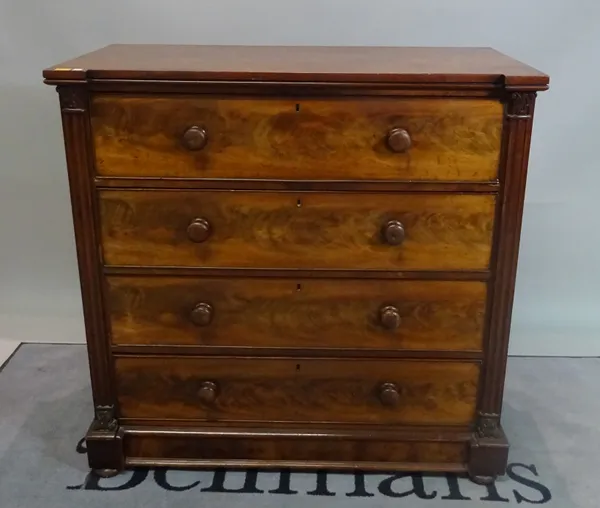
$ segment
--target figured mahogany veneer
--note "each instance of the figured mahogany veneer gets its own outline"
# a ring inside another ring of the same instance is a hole
[[[474,417],[479,365],[475,362],[398,360],[312,359],[203,358],[166,356],[162,357],[116,357],[115,367],[121,418],[166,420],[179,419],[204,420],[214,422],[309,422],[426,425],[469,425]],[[206,382],[213,383],[214,397],[198,397]]]
[[[502,122],[502,104],[494,100],[436,99],[395,100],[391,99],[345,100],[261,100],[182,97],[129,97],[100,95],[94,97],[91,104],[92,124],[98,174],[104,176],[277,179],[490,181],[497,178]]]
[[[468,472],[476,482],[489,483],[506,469],[508,445],[500,420],[526,175],[536,93],[548,87],[548,76],[489,48],[296,48],[201,46],[114,45],[45,70],[46,82],[59,88],[94,404],[94,417],[86,438],[90,467],[106,476],[136,466],[371,469]]]
[[[481,351],[487,287],[484,282],[468,281],[402,281],[380,280],[276,279],[113,276],[107,278],[112,344],[182,345],[210,347],[287,348],[352,348],[364,350],[426,350]]]
[[[135,428],[126,434],[125,451],[128,465],[137,466],[174,465],[181,467],[196,467],[221,465],[247,467],[326,467],[334,470],[355,469],[358,462],[362,469],[381,470],[402,470],[414,468],[416,464],[429,471],[464,471],[464,464],[468,459],[468,447],[466,443],[454,442],[408,442],[395,436],[391,439],[358,439],[354,436],[345,436],[341,439],[336,436],[304,436],[299,433],[295,436],[258,436],[253,433],[223,437],[211,435],[195,435],[190,432],[170,435],[157,432],[153,434],[138,432]]]
[[[496,199],[494,195],[483,194],[337,193],[220,192],[198,191],[161,191],[103,190],[99,195],[104,260],[107,265],[217,267],[367,269],[400,270],[485,270],[489,266]],[[402,242],[395,238],[398,226],[388,224],[392,219],[403,227]],[[205,227],[198,226],[198,237],[189,227],[202,220]]]

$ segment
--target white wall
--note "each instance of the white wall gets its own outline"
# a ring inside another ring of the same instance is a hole
[[[540,94],[536,115],[511,344],[512,354],[600,355],[599,201],[595,197],[600,185],[599,141],[600,129],[600,3],[595,0],[505,0],[501,2],[432,0],[428,2],[388,0],[304,0],[296,2],[269,0],[170,1],[132,0],[105,0],[96,3],[77,0],[0,0],[0,337],[34,341],[83,341],[83,327],[57,98],[53,88],[42,85],[41,69],[113,42],[225,44],[491,46],[551,74],[551,91]]]

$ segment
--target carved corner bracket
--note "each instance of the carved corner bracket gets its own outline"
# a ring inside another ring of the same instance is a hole
[[[531,118],[533,111],[535,100],[537,94],[534,92],[514,92],[510,94],[507,109],[507,118]]]
[[[115,431],[118,427],[118,423],[115,414],[114,406],[110,405],[108,406],[96,406],[95,411],[95,417],[94,424],[95,430]]]
[[[482,438],[497,438],[501,436],[500,425],[500,415],[492,413],[486,413],[480,412],[478,415],[476,430],[477,437]]]
[[[60,106],[62,111],[68,113],[85,113],[87,106],[87,95],[83,86],[74,86],[71,85],[67,86],[60,86],[56,88],[59,95]]]

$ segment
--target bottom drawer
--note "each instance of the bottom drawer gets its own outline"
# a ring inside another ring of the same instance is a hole
[[[115,359],[117,389],[121,419],[187,420],[220,421],[363,423],[420,425],[469,425],[474,417],[480,365],[477,361],[411,360],[230,358],[165,357],[121,357]]]

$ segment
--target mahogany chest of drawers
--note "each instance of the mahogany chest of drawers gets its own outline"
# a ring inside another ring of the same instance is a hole
[[[488,48],[348,48],[113,45],[44,71],[45,80],[59,89],[95,410],[87,441],[90,467],[105,476],[134,466],[180,466],[307,467],[468,472],[478,482],[492,481],[506,466],[508,447],[500,417],[528,156],[536,92],[547,89],[548,76]]]

